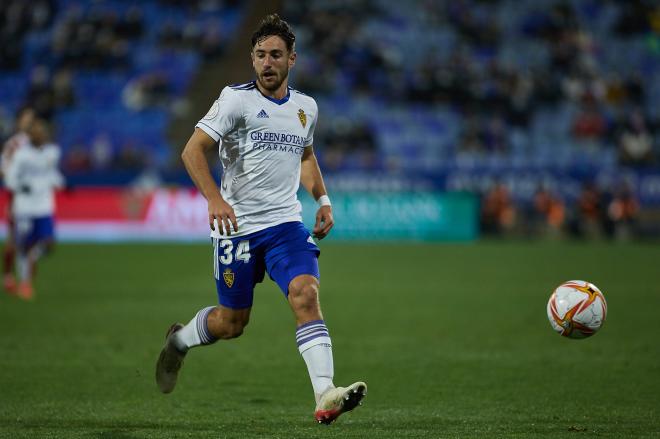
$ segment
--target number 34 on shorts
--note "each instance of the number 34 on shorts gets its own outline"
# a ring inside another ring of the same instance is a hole
[[[245,240],[239,241],[236,247],[235,254],[234,253],[234,245],[232,241],[227,239],[219,241],[220,254],[219,255],[219,262],[224,265],[231,265],[234,259],[237,261],[241,261],[247,263],[250,261],[250,245],[249,240]]]
[[[236,245],[231,239],[213,239],[214,249],[214,276],[217,281],[223,280],[227,287],[230,288],[234,285],[237,272],[245,274],[252,278],[251,273],[244,273],[251,268],[248,264],[252,258],[250,251],[250,241],[246,239],[236,242]],[[251,283],[256,279],[250,279]],[[247,264],[249,266],[240,267]]]

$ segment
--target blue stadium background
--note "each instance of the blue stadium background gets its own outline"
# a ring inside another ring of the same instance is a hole
[[[250,80],[249,35],[267,12],[279,12],[296,30],[298,59],[290,85],[315,97],[322,113],[314,146],[331,189],[344,192],[473,192],[481,201],[479,212],[483,233],[523,235],[554,233],[588,236],[586,222],[597,221],[610,236],[618,222],[631,229],[621,236],[646,236],[660,232],[660,124],[660,6],[654,1],[461,0],[457,1],[311,1],[147,0],[143,1],[7,0],[0,3],[0,138],[11,135],[15,111],[29,103],[53,121],[63,154],[62,167],[70,183],[75,186],[191,185],[178,156],[194,125],[226,83]]]

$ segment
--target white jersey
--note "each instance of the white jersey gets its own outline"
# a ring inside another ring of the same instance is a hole
[[[235,211],[240,232],[231,234],[237,236],[248,234],[288,221],[301,221],[301,206],[296,196],[300,182],[301,158],[306,147],[311,146],[318,113],[317,105],[313,98],[289,88],[286,97],[279,100],[262,95],[254,81],[246,84],[225,87],[206,115],[195,125],[219,143],[219,153],[223,169],[221,195]],[[217,224],[211,236],[218,238],[223,237]]]
[[[48,144],[38,148],[28,143],[16,150],[6,170],[5,179],[6,185],[14,192],[13,205],[13,212],[16,217],[40,217],[53,215],[55,207],[54,190],[63,186],[63,178],[58,169],[60,154],[59,148],[53,144]]]

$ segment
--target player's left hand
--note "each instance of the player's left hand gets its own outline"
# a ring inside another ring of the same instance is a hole
[[[318,210],[316,216],[316,222],[313,231],[313,236],[320,240],[327,236],[334,224],[331,206],[321,206]]]

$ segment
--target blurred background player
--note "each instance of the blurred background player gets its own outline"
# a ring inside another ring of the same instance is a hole
[[[23,107],[17,112],[15,133],[5,142],[0,159],[0,171],[4,177],[14,155],[18,149],[29,143],[28,130],[34,119],[35,113],[31,107]],[[6,213],[7,217],[7,234],[4,248],[3,249],[3,285],[6,291],[14,291],[16,287],[15,275],[14,275],[16,243],[13,231],[14,227],[14,218],[12,208],[13,191],[8,190],[8,200]]]
[[[35,118],[28,130],[29,142],[16,150],[6,170],[5,180],[8,187],[13,193],[12,208],[14,219],[14,231],[16,244],[19,281],[16,292],[19,297],[30,300],[33,296],[33,278],[36,272],[36,265],[40,257],[52,249],[54,242],[54,228],[55,190],[63,186],[63,178],[58,169],[60,154],[59,148],[50,141],[50,129],[45,119]]]

